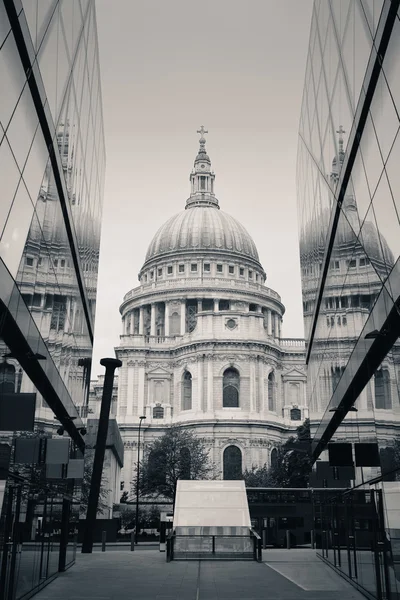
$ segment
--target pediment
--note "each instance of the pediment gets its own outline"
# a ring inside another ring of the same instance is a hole
[[[147,374],[148,378],[157,378],[168,379],[171,377],[171,373],[165,369],[161,367],[157,367],[157,368],[150,370]]]
[[[282,375],[283,382],[284,381],[306,381],[307,377],[305,373],[295,368],[293,368]]]

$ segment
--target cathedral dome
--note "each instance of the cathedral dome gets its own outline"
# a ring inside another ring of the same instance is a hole
[[[172,217],[163,225],[158,230],[148,248],[146,256],[146,262],[154,258],[186,251],[190,252],[215,251],[224,252],[249,258],[259,262],[259,257],[255,243],[243,225],[231,216],[220,210],[217,206],[209,204],[190,205],[185,210]]]

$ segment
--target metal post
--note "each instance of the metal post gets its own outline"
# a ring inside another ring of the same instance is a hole
[[[314,530],[312,529],[310,533],[311,533],[311,548],[314,549],[315,549],[315,543],[314,534]]]
[[[105,552],[106,550],[106,545],[107,533],[104,529],[102,532],[102,552]]]
[[[130,541],[130,550],[133,551],[135,550],[135,536],[134,531],[131,532]]]
[[[267,541],[267,532],[265,528],[264,530],[263,528],[262,533],[263,549],[266,549]]]
[[[215,535],[213,535],[212,538],[212,554],[215,555]]]
[[[136,491],[136,507],[135,530],[135,537],[136,545],[138,542],[139,518],[139,485],[140,485],[139,481],[140,459],[140,437],[141,427],[142,421],[147,418],[144,416],[140,416],[139,419],[138,446],[137,474]]]
[[[290,547],[290,531],[288,530],[286,530],[286,539],[287,549],[290,549],[291,545]]]
[[[93,546],[93,532],[95,525],[102,474],[107,436],[114,378],[114,373],[116,368],[122,366],[122,361],[112,358],[105,358],[100,360],[100,364],[106,368],[101,406],[93,467],[86,518],[82,549],[82,553],[91,553]]]

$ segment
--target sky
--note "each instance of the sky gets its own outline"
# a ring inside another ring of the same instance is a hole
[[[221,208],[242,223],[255,241],[267,278],[266,285],[279,293],[286,308],[283,324],[283,337],[303,337],[303,328],[296,200],[296,162],[299,122],[313,1],[279,0],[167,0],[96,0],[107,160],[92,378],[105,371],[99,364],[100,357],[113,357],[122,329],[119,307],[125,293],[138,285],[137,275],[143,263],[148,245],[159,227],[171,216],[183,210],[190,193],[189,176],[199,145],[197,131],[202,124],[208,131],[206,147],[216,176],[215,193]]]

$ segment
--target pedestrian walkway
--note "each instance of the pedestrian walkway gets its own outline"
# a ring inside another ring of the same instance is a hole
[[[166,563],[165,554],[154,550],[143,551],[139,548],[136,552],[122,551],[77,555],[76,565],[60,576],[35,596],[35,600],[117,600],[233,600],[319,600],[364,600],[363,596],[315,556],[315,550],[263,550],[263,563],[243,561],[177,561]]]

